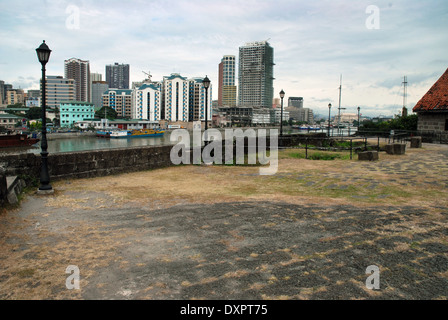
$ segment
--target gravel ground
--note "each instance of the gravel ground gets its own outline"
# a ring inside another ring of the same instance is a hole
[[[73,189],[68,181],[64,188],[59,188],[54,195],[43,197],[29,192],[18,208],[0,215],[0,299],[147,299],[164,300],[229,299],[233,300],[286,299],[296,300],[384,299],[389,300],[448,299],[448,210],[442,201],[423,206],[388,203],[387,197],[375,204],[366,205],[338,203],[257,200],[229,201],[210,203],[179,202],[165,206],[152,198],[148,203],[119,200],[108,192]],[[387,162],[355,163],[374,171],[402,171],[402,176],[394,176],[394,183],[409,184],[407,170],[424,167],[432,181],[440,184],[441,192],[446,192],[446,176],[436,174],[447,169],[448,146],[434,146],[423,152],[417,152],[405,163]],[[67,289],[67,266],[77,266],[80,276],[79,289]],[[366,271],[370,265],[379,269],[375,283]],[[355,181],[358,177],[351,174],[338,173],[340,180]],[[366,288],[371,282],[380,286],[373,289]],[[345,188],[337,183],[328,188]],[[371,181],[373,190],[377,184]]]

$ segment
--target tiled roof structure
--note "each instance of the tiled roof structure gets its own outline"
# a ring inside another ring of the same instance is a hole
[[[431,112],[448,111],[448,68],[445,72],[430,89],[420,100],[413,109],[414,112],[423,112],[427,111]]]

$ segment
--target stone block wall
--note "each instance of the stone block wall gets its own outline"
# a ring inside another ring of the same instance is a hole
[[[441,133],[445,131],[445,124],[447,119],[448,121],[448,112],[444,113],[428,114],[419,114],[418,117],[418,131],[430,132],[434,132]]]
[[[77,152],[49,154],[48,159],[48,167],[51,180],[66,178],[84,178],[153,169],[171,166],[170,153],[172,146],[148,146],[150,147],[127,148]],[[0,164],[5,170],[6,176],[22,176],[29,179],[39,179],[41,167],[41,158],[40,154],[20,154],[3,156],[0,160]]]

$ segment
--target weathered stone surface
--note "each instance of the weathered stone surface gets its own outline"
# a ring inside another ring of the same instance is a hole
[[[388,144],[385,146],[385,150],[387,154],[394,154],[394,151],[393,144]]]
[[[358,153],[358,160],[363,161],[375,161],[379,159],[379,155],[377,151],[366,151]]]
[[[410,146],[412,148],[421,148],[422,146],[422,138],[421,136],[417,136],[415,137],[411,137]]]
[[[403,144],[397,143],[393,145],[394,150],[394,154],[398,155],[402,155],[405,154],[406,146],[406,144]]]
[[[394,154],[399,155],[405,154],[406,146],[406,144],[396,143],[392,144],[387,144],[385,148],[386,153],[390,154]]]
[[[170,158],[170,151],[173,146],[151,146],[147,147],[127,148],[119,149],[86,151],[78,152],[49,154],[48,159],[48,168],[51,179],[72,178],[79,178],[99,176],[135,171],[153,169],[164,167],[172,165]],[[41,169],[41,160],[39,154],[21,154],[17,155],[6,155],[2,160],[6,176],[21,176],[39,178],[39,174]]]

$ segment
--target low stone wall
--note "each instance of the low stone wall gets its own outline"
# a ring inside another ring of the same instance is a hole
[[[306,142],[310,145],[312,145],[318,147],[322,147],[323,140],[324,142],[326,137],[327,139],[327,134],[325,133],[310,133],[305,135],[303,134],[297,134],[283,135],[281,138],[279,135],[278,140],[279,138],[278,145],[280,147],[288,147],[297,146],[297,145],[306,143]]]
[[[145,170],[166,167],[172,165],[170,158],[170,151],[173,146],[151,146],[147,147],[113,149],[64,153],[48,154],[48,167],[51,180],[66,178],[84,178]],[[19,154],[3,156],[0,160],[0,164],[5,170],[6,176],[20,176],[27,180],[39,179],[41,167],[41,158],[40,154]]]
[[[48,168],[51,181],[66,178],[85,178],[110,175],[115,174],[155,169],[174,165],[170,158],[170,153],[173,146],[169,145],[166,146],[153,146],[129,148],[111,149],[49,154],[48,159]],[[25,153],[26,154],[7,155],[0,157],[0,167],[4,168],[4,176],[18,176],[25,180],[27,184],[34,180],[35,182],[39,180],[41,169],[41,154]],[[301,142],[304,143],[308,137],[308,144],[318,145],[323,141],[320,134],[306,136],[302,135],[290,135],[279,137],[278,146],[285,147],[296,145]],[[247,154],[250,145],[253,145],[258,149],[258,139],[254,139],[254,144],[252,144],[247,137],[244,140],[244,153]],[[266,140],[266,150],[270,148],[270,140],[268,136]],[[223,141],[222,155],[225,157],[225,141]],[[236,143],[234,140],[233,147],[234,156],[236,151]],[[193,153],[190,153],[190,163],[193,163]]]

